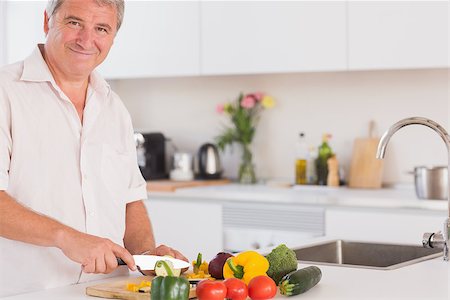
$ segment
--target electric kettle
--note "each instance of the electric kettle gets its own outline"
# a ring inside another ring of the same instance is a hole
[[[202,179],[219,179],[222,174],[222,167],[218,150],[215,145],[210,143],[206,143],[201,146],[198,151],[196,163],[197,178]]]

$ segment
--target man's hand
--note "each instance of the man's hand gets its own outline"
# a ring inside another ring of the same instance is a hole
[[[189,262],[189,260],[183,255],[178,251],[165,245],[159,245],[155,250],[155,251],[154,255],[162,256],[167,255],[171,256],[175,258],[183,260],[187,262]]]
[[[80,232],[53,219],[35,212],[20,204],[4,191],[0,191],[0,237],[32,244],[45,247],[56,247],[62,250],[65,255],[70,259],[82,265],[84,273],[109,273],[117,268],[117,262],[116,257],[121,258],[128,266],[132,270],[136,269],[134,260],[130,253],[124,248],[107,239]]]
[[[108,274],[115,270],[118,266],[117,257],[122,259],[128,266],[130,270],[135,271],[136,268],[134,260],[131,254],[124,248],[112,242],[111,240],[83,233],[73,230],[66,230],[59,235],[58,246],[68,258],[81,264],[83,272],[88,273],[99,273]]]
[[[161,245],[156,248],[154,252],[149,252],[144,254],[162,256],[169,255],[169,256],[189,262],[189,260],[183,255],[178,251],[165,245]],[[146,275],[155,275],[154,270],[142,270],[141,272]],[[185,268],[181,270],[182,273],[187,271],[188,269],[189,268]],[[162,260],[165,258],[161,258]]]

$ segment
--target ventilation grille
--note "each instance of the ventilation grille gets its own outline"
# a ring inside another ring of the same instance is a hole
[[[242,228],[265,229],[287,231],[308,232],[320,234],[324,233],[324,220],[325,212],[324,208],[280,205],[263,204],[225,204],[223,212],[223,223],[224,227]]]

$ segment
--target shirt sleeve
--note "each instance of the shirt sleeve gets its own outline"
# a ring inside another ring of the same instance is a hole
[[[6,190],[8,187],[9,177],[9,173],[11,157],[12,142],[11,131],[11,115],[10,104],[8,100],[7,95],[3,88],[0,86],[0,190]]]
[[[127,141],[126,143],[127,153],[129,153],[130,174],[130,181],[128,190],[126,195],[125,202],[128,203],[133,202],[139,200],[143,200],[147,199],[147,183],[143,177],[138,165],[137,160],[136,145],[135,147],[133,124],[132,126],[131,118],[127,111]]]

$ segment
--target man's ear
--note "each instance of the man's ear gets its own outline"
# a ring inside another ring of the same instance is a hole
[[[47,14],[46,10],[44,10],[44,30],[45,36],[47,36],[49,29],[49,18]]]

